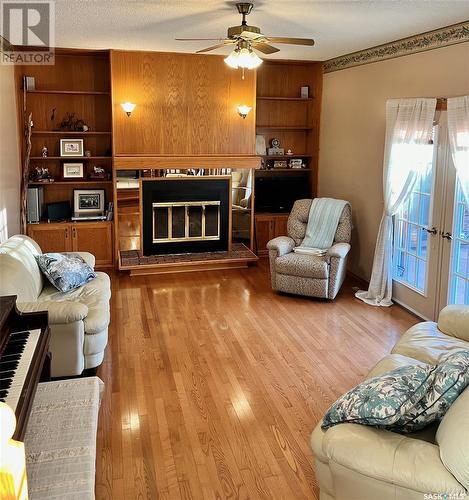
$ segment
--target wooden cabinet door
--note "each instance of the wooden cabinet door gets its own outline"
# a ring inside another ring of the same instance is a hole
[[[274,237],[283,236],[287,236],[288,233],[287,230],[288,215],[277,215],[279,216],[275,216],[275,222]]]
[[[113,252],[112,229],[112,223],[107,221],[102,222],[78,222],[71,225],[72,233],[73,251],[91,252],[96,257],[96,267],[111,266],[113,263]]]
[[[27,234],[40,246],[43,253],[52,252],[63,252],[72,251],[72,238],[70,225],[61,223],[52,223],[48,224],[30,224],[27,228]]]
[[[257,255],[262,256],[268,255],[267,244],[274,236],[274,219],[270,216],[256,216],[255,221],[256,245]]]

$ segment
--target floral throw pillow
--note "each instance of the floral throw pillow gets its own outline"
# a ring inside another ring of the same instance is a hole
[[[392,429],[397,432],[406,433],[418,431],[435,421],[439,421],[446,413],[451,405],[469,384],[469,351],[460,351],[445,357],[437,366],[433,374],[433,378],[432,383],[421,400],[416,403],[415,407],[401,417],[395,424]]]
[[[330,407],[323,420],[322,428],[326,429],[334,425],[342,423],[354,423],[386,428],[393,426],[396,422],[419,402],[427,391],[432,381],[436,367],[431,365],[422,366],[416,365],[407,365],[393,370],[380,376],[369,379],[360,384],[345,394]]]
[[[94,270],[86,263],[82,257],[76,254],[46,253],[35,257],[41,270],[53,286],[62,292],[67,292],[83,285],[87,283],[96,277]]]

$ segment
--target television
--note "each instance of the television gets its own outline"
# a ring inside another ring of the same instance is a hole
[[[269,171],[257,171],[255,179],[255,212],[289,213],[291,210],[295,201],[299,199],[310,198],[311,194],[310,181],[308,173],[303,171],[288,173]]]

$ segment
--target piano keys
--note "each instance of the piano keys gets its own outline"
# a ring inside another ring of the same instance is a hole
[[[50,333],[47,322],[47,312],[29,313],[20,313],[16,308],[16,296],[0,297],[0,400],[8,404],[15,413],[17,421],[16,430],[13,438],[19,440],[23,438],[37,386],[41,376],[47,380],[48,356]]]

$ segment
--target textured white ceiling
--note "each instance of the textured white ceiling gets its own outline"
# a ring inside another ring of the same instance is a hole
[[[248,20],[249,24],[259,26],[264,34],[274,36],[313,37],[317,44],[313,47],[280,45],[281,52],[267,58],[279,58],[323,60],[459,22],[469,19],[469,0],[379,0],[361,1],[357,0],[333,1],[305,0],[258,0]],[[90,48],[112,48],[162,51],[191,52],[209,46],[212,42],[176,42],[175,37],[225,37],[227,27],[240,24],[240,17],[232,1],[216,0],[151,0],[144,1],[127,0],[56,0],[56,46],[61,47]],[[213,53],[227,54],[231,49],[223,48]]]

